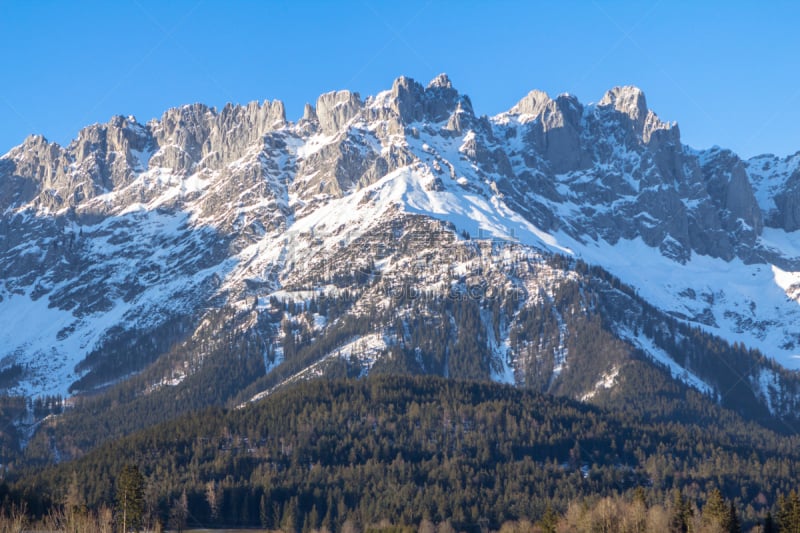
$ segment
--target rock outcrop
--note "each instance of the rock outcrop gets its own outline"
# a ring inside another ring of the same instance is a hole
[[[614,87],[595,104],[583,104],[574,96],[531,91],[507,112],[494,117],[477,116],[469,98],[459,93],[445,74],[424,85],[402,76],[389,89],[367,99],[347,90],[323,93],[296,122],[287,121],[281,101],[228,105],[219,110],[198,103],[173,109],[146,124],[122,115],[83,129],[66,148],[32,135],[0,160],[0,306],[14,298],[55,317],[36,333],[0,353],[0,361],[56,361],[31,368],[27,383],[46,383],[48,372],[69,381],[80,378],[76,365],[91,352],[102,359],[116,339],[139,336],[176,318],[194,319],[224,308],[242,322],[208,321],[233,331],[248,331],[247,347],[273,346],[284,332],[263,315],[266,302],[295,290],[305,298],[319,285],[361,299],[365,282],[405,283],[392,268],[417,277],[427,291],[469,284],[481,276],[524,294],[525,305],[548,300],[548,286],[513,286],[523,281],[482,266],[456,264],[465,251],[492,256],[496,238],[525,256],[643,246],[678,272],[699,255],[715,261],[800,271],[800,260],[774,244],[765,228],[788,232],[800,229],[800,154],[784,159],[766,155],[746,162],[727,150],[696,151],[681,144],[679,126],[659,120],[638,87]],[[757,339],[779,338],[782,354],[800,346],[800,332],[788,307],[786,317],[762,318],[743,298],[720,313],[713,302],[734,298],[715,289],[685,291],[679,312],[703,327],[722,323],[731,339],[747,331]],[[358,301],[352,313],[398,313],[380,334],[389,337],[407,317],[391,303]],[[325,328],[322,318],[308,315],[296,338],[315,339]],[[425,260],[441,252],[442,271],[427,272]],[[391,260],[372,251],[402,241]],[[461,239],[464,249],[450,255],[441,245]],[[515,317],[509,314],[492,326],[498,336]],[[202,364],[199,357],[174,364],[181,371]],[[561,342],[557,326],[545,347],[548,353]],[[517,259],[529,276],[542,265]],[[386,242],[363,242],[366,235],[380,235]],[[524,361],[520,351],[508,360]],[[498,348],[487,341],[486,354]]]
[[[327,135],[331,135],[340,132],[346,124],[358,115],[363,106],[361,99],[358,93],[343,90],[331,92],[322,95],[317,99],[316,108],[316,113],[322,132]]]

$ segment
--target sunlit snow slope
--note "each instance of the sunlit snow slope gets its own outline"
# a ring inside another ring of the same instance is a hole
[[[472,334],[486,361],[469,363],[478,376],[543,388],[573,387],[578,398],[615,386],[621,362],[586,371],[592,379],[568,377],[581,360],[575,353],[576,340],[590,327],[574,317],[602,307],[594,301],[563,303],[570,284],[588,283],[584,275],[558,265],[557,255],[604,268],[669,317],[765,355],[745,378],[770,411],[783,379],[771,359],[787,369],[800,369],[800,159],[763,156],[745,162],[727,150],[696,151],[681,144],[677,124],[661,122],[635,87],[615,87],[594,104],[584,105],[572,96],[531,92],[507,112],[491,118],[479,115],[443,74],[426,86],[400,77],[392,88],[366,100],[348,90],[324,94],[295,122],[287,121],[279,101],[213,109],[199,104],[173,109],[144,125],[125,116],[88,127],[65,149],[34,135],[0,159],[0,387],[30,396],[87,392],[145,372],[150,390],[177,385],[236,343],[224,335],[237,335],[263,359],[264,387],[323,373],[338,359],[367,372],[375,365],[392,365],[402,351],[418,371],[454,375],[460,363],[450,358]],[[673,359],[635,324],[609,322],[604,331],[630,350],[641,350],[695,388],[712,392],[716,384]],[[454,337],[444,356],[432,356],[414,331],[425,326]],[[479,285],[483,292],[478,307],[454,309],[435,300]],[[436,301],[425,308],[406,302],[399,308],[393,292],[413,275],[414,291]],[[484,293],[491,286],[515,295],[494,306]],[[531,313],[546,308],[540,339],[530,329]],[[475,313],[475,331],[457,327],[468,314]],[[316,300],[337,299],[325,316]],[[290,299],[301,307],[280,308]]]

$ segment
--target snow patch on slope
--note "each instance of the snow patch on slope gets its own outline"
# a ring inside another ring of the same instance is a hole
[[[615,366],[610,371],[602,373],[601,379],[596,382],[592,390],[581,397],[581,401],[587,401],[593,398],[601,389],[611,389],[616,383],[617,378],[619,374],[619,367]]]
[[[670,372],[672,377],[699,391],[710,395],[714,394],[713,388],[695,374],[681,366],[670,357],[665,351],[654,344],[652,340],[640,334],[638,335],[627,329],[621,329],[617,331],[620,337],[630,342],[641,350],[655,361],[666,367]]]
[[[444,190],[432,190],[423,185],[436,179],[425,165],[399,169],[376,184],[379,197],[384,200],[392,200],[401,204],[407,213],[426,215],[441,220],[452,223],[458,231],[466,231],[472,236],[510,241],[517,241],[563,253],[572,254],[570,246],[561,244],[562,240],[574,241],[562,235],[548,233],[538,228],[509,208],[497,196],[488,198],[473,192],[450,186]]]
[[[276,390],[286,385],[296,382],[320,377],[324,375],[324,365],[333,358],[338,358],[344,360],[356,359],[364,370],[368,371],[380,355],[384,354],[388,347],[387,340],[381,333],[372,333],[351,340],[326,354],[311,365],[286,379],[276,386],[256,394],[248,402],[255,402],[261,400]]]
[[[800,369],[800,334],[790,326],[800,323],[800,273],[784,272],[776,267],[762,264],[746,264],[739,259],[730,261],[694,254],[685,265],[679,265],[638,239],[621,240],[614,246],[599,242],[590,243],[578,249],[578,255],[591,264],[600,265],[631,286],[648,302],[731,342],[738,341],[758,350],[789,369]],[[789,239],[790,235],[773,229],[769,234],[773,239],[783,233],[783,237]]]
[[[66,395],[69,384],[79,377],[74,371],[74,367],[101,341],[109,328],[120,322],[130,306],[120,301],[115,302],[112,310],[88,315],[78,319],[71,312],[50,306],[48,298],[32,299],[29,294],[20,295],[14,294],[7,297],[0,309],[0,323],[4,325],[0,330],[0,344],[3,348],[1,364],[5,367],[16,363],[25,366],[25,374],[19,385],[8,390],[12,394],[38,395],[51,394]]]

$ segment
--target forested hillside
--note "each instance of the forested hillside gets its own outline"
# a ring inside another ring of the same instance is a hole
[[[261,526],[289,531],[340,530],[346,521],[364,526],[385,520],[395,525],[419,525],[422,521],[447,522],[458,530],[498,529],[507,521],[540,520],[549,506],[556,513],[567,513],[570,502],[583,499],[590,507],[603,496],[634,498],[670,509],[678,489],[688,508],[702,506],[714,491],[734,505],[737,517],[748,527],[763,521],[769,512],[778,513],[778,498],[797,488],[800,438],[767,430],[715,405],[706,396],[684,388],[650,365],[634,362],[620,378],[632,386],[602,392],[599,403],[616,407],[610,410],[503,385],[429,377],[375,376],[360,380],[304,382],[280,391],[255,404],[232,410],[214,409],[198,412],[103,445],[80,459],[26,475],[23,471],[8,488],[11,498],[24,498],[33,512],[42,513],[68,499],[92,510],[114,505],[122,470],[134,468],[142,474],[143,516],[166,523],[175,506],[185,501],[189,523],[206,526]],[[615,392],[634,388],[642,385],[638,403]],[[642,404],[651,403],[646,414]]]

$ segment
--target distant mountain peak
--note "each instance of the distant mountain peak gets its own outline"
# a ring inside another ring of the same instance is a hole
[[[568,373],[568,342],[582,334],[570,317],[593,311],[596,301],[581,302],[579,292],[568,315],[553,302],[564,284],[587,273],[552,254],[565,254],[609,269],[665,313],[704,330],[764,351],[792,368],[800,344],[800,242],[794,232],[800,225],[800,158],[761,158],[748,164],[731,152],[692,150],[682,145],[676,125],[660,121],[636,86],[614,87],[595,105],[583,105],[575,96],[532,90],[504,114],[477,118],[471,102],[443,73],[425,86],[403,75],[388,89],[368,98],[347,89],[321,94],[297,122],[287,122],[283,103],[275,100],[212,108],[199,103],[173,108],[144,125],[122,116],[82,129],[66,149],[32,135],[0,161],[0,323],[24,315],[32,327],[0,330],[0,361],[16,366],[8,375],[22,374],[16,390],[85,390],[142,370],[154,357],[165,357],[148,374],[152,388],[172,386],[211,356],[208,339],[228,339],[222,331],[245,332],[242,342],[268,373],[281,364],[280,376],[301,376],[342,357],[365,372],[388,357],[409,357],[414,372],[447,373],[458,358],[425,355],[426,337],[410,330],[427,326],[386,295],[411,284],[441,303],[449,291],[493,288],[515,295],[499,306],[482,299],[467,333],[451,330],[448,305],[425,310],[438,321],[435,337],[483,332],[467,344],[448,344],[473,360],[475,374],[523,384],[534,360],[545,385]],[[667,356],[639,333],[645,324],[617,309],[606,334],[663,362]],[[545,315],[552,337],[540,339],[528,320]],[[326,316],[321,299],[347,293]],[[158,327],[167,332],[155,348],[148,336]],[[232,344],[222,340],[215,350],[225,354]],[[302,302],[282,311],[281,300]],[[307,350],[293,361],[298,342]],[[301,317],[287,315],[289,308],[303,310]]]
[[[611,106],[616,110],[626,115],[632,120],[638,122],[643,122],[647,115],[648,109],[644,92],[639,88],[635,86],[617,86],[606,92],[597,105],[602,107]]]
[[[431,80],[427,86],[429,89],[433,88],[452,89],[452,84],[450,79],[446,73],[441,73],[435,77]]]
[[[544,111],[553,101],[547,93],[540,90],[535,89],[531,91],[510,109],[509,113],[520,115],[530,115],[534,117],[540,116]]]

